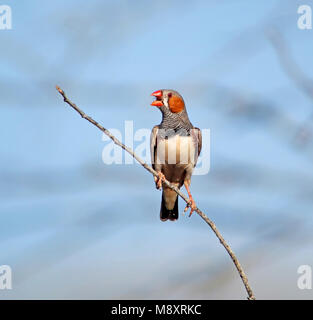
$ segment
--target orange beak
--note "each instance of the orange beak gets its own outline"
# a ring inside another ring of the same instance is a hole
[[[163,106],[163,104],[161,100],[162,98],[162,92],[163,91],[159,90],[154,92],[150,95],[153,96],[157,97],[156,98],[156,100],[151,103],[151,106],[155,106],[159,107]]]

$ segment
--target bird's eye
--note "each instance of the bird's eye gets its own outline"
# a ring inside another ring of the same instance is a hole
[[[168,98],[171,98],[172,97],[172,93],[168,93]]]

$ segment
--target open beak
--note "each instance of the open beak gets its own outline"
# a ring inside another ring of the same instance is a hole
[[[157,97],[156,98],[156,100],[151,103],[151,106],[155,106],[159,107],[163,106],[162,97],[162,92],[163,91],[159,90],[154,92],[150,95],[153,96]]]

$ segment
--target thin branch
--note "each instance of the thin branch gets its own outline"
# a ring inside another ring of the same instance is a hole
[[[58,86],[55,87],[63,97],[65,102],[69,105],[76,111],[80,114],[80,116],[88,121],[94,125],[108,136],[115,144],[119,146],[127,152],[143,166],[147,170],[156,177],[158,177],[157,172],[134,153],[135,152],[126,146],[114,136],[105,128],[93,119],[87,115],[81,110],[72,102],[68,99],[64,91]],[[226,242],[217,228],[213,221],[212,221],[198,208],[194,209],[202,219],[208,224],[224,247],[231,258],[241,278],[247,292],[249,300],[256,300],[252,290],[250,286],[246,275],[237,258],[234,253],[230,247]],[[189,202],[189,198],[179,190],[176,186],[172,185],[169,181],[165,180],[162,182],[171,189],[175,191],[188,205]]]

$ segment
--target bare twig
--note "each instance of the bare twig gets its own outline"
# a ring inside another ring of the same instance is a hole
[[[127,152],[143,166],[147,170],[156,177],[158,177],[157,172],[134,153],[135,152],[126,146],[114,136],[105,128],[93,119],[87,115],[68,99],[64,91],[58,86],[55,87],[63,97],[65,102],[81,115],[81,117],[85,119],[94,125],[108,136],[115,144],[119,146]],[[226,242],[217,228],[213,221],[212,221],[198,208],[194,209],[202,219],[208,224],[224,247],[231,258],[241,278],[247,292],[249,300],[256,300],[252,290],[250,286],[246,275],[237,258],[234,253],[230,247]],[[177,187],[173,185],[168,181],[164,179],[163,183],[174,191],[188,204],[189,200],[187,196],[180,191]]]

